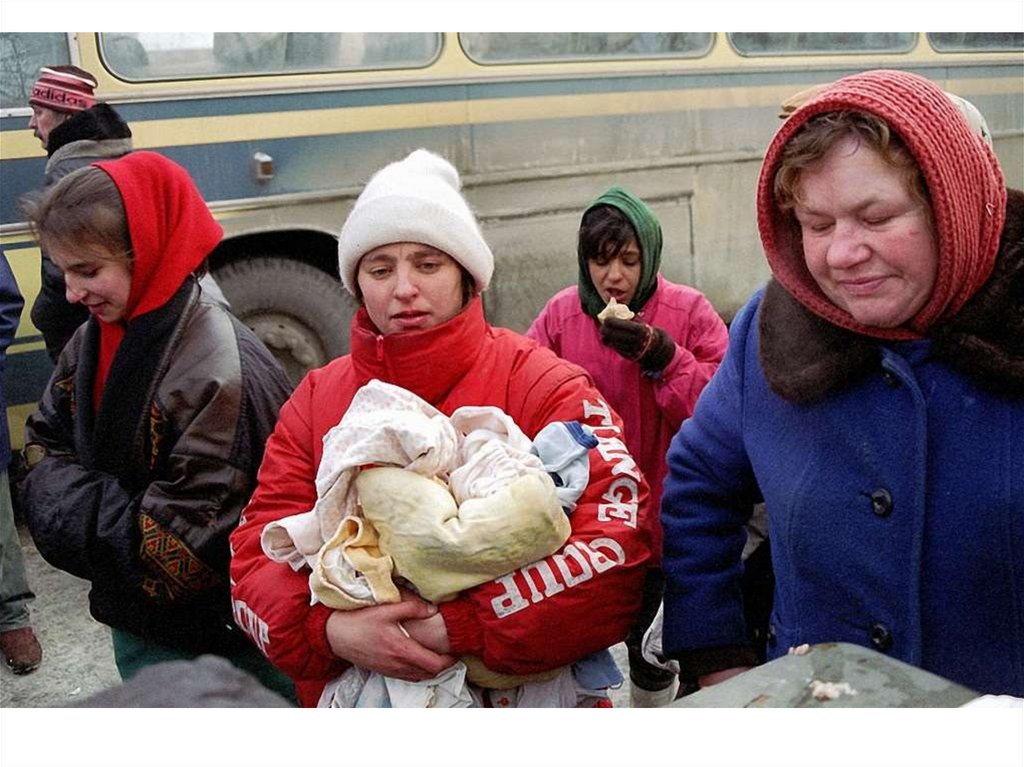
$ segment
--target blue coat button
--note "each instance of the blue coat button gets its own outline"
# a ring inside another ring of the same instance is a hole
[[[874,514],[880,517],[886,517],[892,512],[893,504],[891,495],[885,488],[879,488],[871,493],[870,497],[872,505],[872,510]]]
[[[874,623],[870,629],[870,637],[871,645],[876,649],[882,652],[888,651],[893,645],[893,638],[891,630],[884,623]]]

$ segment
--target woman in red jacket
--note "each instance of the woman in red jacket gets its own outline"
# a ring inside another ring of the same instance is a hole
[[[235,619],[270,659],[295,680],[303,704],[315,705],[325,684],[351,665],[410,681],[431,679],[462,655],[478,656],[490,670],[519,675],[556,669],[623,640],[640,605],[641,586],[650,557],[655,516],[648,507],[648,489],[622,441],[620,419],[604,401],[585,372],[524,337],[486,323],[480,297],[493,273],[493,257],[460,190],[458,173],[447,161],[423,149],[378,171],[361,194],[339,236],[339,267],[344,284],[362,304],[351,326],[351,353],[309,374],[283,408],[260,471],[258,487],[232,540]],[[400,603],[342,612],[310,604],[309,573],[270,560],[261,549],[260,534],[268,523],[312,508],[317,498],[316,478],[325,433],[338,423],[358,389],[373,378],[401,386],[448,414],[463,405],[491,405],[506,411],[531,439],[549,422],[574,420],[588,425],[600,442],[590,453],[590,482],[571,517],[572,534],[561,550],[551,556],[465,592],[436,607],[408,593]]]

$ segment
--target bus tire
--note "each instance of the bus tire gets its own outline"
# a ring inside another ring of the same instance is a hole
[[[214,277],[231,305],[232,312],[255,333],[281,363],[292,382],[297,383],[309,370],[319,367],[348,352],[350,320],[357,307],[355,301],[338,281],[330,275],[306,263],[285,258],[269,256],[250,258],[229,263],[215,271]]]

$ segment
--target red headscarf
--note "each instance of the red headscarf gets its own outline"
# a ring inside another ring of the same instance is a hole
[[[824,88],[791,114],[770,143],[761,170],[757,191],[757,210],[760,235],[772,273],[788,292],[811,311],[837,325],[868,336],[887,339],[919,339],[932,324],[954,316],[991,275],[1005,218],[1006,190],[1003,174],[990,147],[970,126],[946,94],[927,79],[907,72],[876,70],[845,77]],[[826,298],[807,269],[799,241],[795,241],[790,223],[774,204],[773,183],[786,144],[810,118],[819,114],[845,110],[869,113],[883,119],[901,139],[921,169],[930,197],[938,240],[938,273],[932,295],[916,316],[903,328],[881,328],[862,325]]]
[[[93,163],[108,174],[118,189],[124,205],[133,253],[131,286],[123,320],[115,323],[100,322],[100,352],[93,394],[94,403],[98,406],[109,370],[128,325],[132,320],[166,304],[187,278],[204,260],[222,239],[223,230],[210,213],[196,186],[185,169],[162,155],[139,150],[116,160]]]

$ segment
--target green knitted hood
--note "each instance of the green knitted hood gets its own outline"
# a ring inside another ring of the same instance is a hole
[[[616,208],[624,214],[631,224],[636,234],[641,253],[641,273],[636,292],[628,307],[633,311],[639,312],[656,290],[662,247],[662,233],[659,221],[647,204],[633,194],[618,186],[614,186],[590,203],[584,214],[595,207],[605,205]],[[578,254],[579,267],[578,290],[583,309],[589,316],[596,317],[605,305],[592,281],[586,261],[582,254]]]

